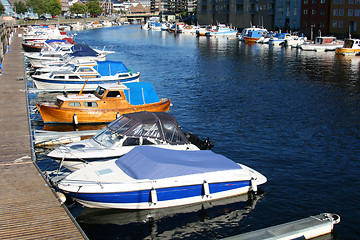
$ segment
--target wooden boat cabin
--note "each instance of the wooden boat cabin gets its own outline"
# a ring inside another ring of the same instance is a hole
[[[170,99],[159,99],[151,83],[141,82],[132,82],[134,83],[116,84],[107,84],[99,85],[94,94],[82,94],[82,91],[78,94],[66,94],[58,96],[55,104],[47,102],[36,104],[43,119],[44,123],[95,123],[110,122],[114,120],[122,114],[142,111],[157,112],[165,112],[169,110],[170,106]]]

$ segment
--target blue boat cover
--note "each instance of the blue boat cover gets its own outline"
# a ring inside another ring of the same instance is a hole
[[[98,73],[102,76],[113,76],[117,73],[127,73],[128,71],[128,70],[124,64],[122,62],[118,61],[99,61],[96,66],[93,67],[98,71]]]
[[[242,169],[238,164],[222,155],[217,154],[209,150],[188,151],[176,150],[172,150],[149,146],[136,146],[133,150],[116,160],[116,165],[125,173],[129,176],[135,179],[148,179],[152,180],[173,177],[210,172],[229,170]]]
[[[87,45],[85,44],[74,44],[72,47],[72,51],[73,51],[70,55],[75,57],[90,56],[96,56],[99,54]]]
[[[147,82],[134,82],[132,83],[124,83],[124,84],[128,89],[124,90],[125,95],[128,102],[133,105],[140,105],[154,103],[160,102],[160,100],[158,97],[152,84]]]
[[[50,39],[52,40],[47,40],[44,42],[48,43],[57,42],[61,42],[65,43],[66,41],[67,40],[62,40]]]

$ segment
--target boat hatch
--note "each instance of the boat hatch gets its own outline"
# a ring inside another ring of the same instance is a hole
[[[56,106],[60,107],[63,103],[65,101],[63,101],[59,99],[57,99],[55,103]]]

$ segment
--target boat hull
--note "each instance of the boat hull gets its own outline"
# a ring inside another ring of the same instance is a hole
[[[40,52],[42,48],[42,45],[34,46],[36,45],[24,44],[23,42],[22,46],[24,51],[27,52]]]
[[[79,80],[60,80],[40,78],[37,75],[33,76],[33,81],[37,89],[47,89],[56,90],[73,91],[77,91],[83,87],[87,79],[88,78],[84,78]],[[140,73],[134,73],[131,77],[113,78],[90,78],[86,84],[84,90],[92,91],[96,89],[99,84],[118,83],[118,82],[122,83],[139,82],[140,80]]]
[[[77,200],[78,202],[87,207],[94,208],[106,208],[129,209],[154,209],[179,206],[197,203],[225,198],[245,194],[250,190],[250,181],[237,181],[233,182],[209,183],[209,195],[204,195],[203,184],[191,185],[187,185],[174,187],[158,188],[155,192],[152,188],[138,191],[115,192],[107,193],[90,193],[66,192],[66,193]]]
[[[68,108],[60,108],[55,105],[51,104],[36,104],[42,117],[44,123],[74,123],[74,115],[76,114],[78,124],[87,123],[101,123],[110,122],[114,120],[119,116],[123,114],[137,112],[145,111],[152,112],[165,112],[169,110],[170,106],[170,99],[162,99],[160,102],[156,103],[140,105],[130,105],[122,106],[118,108],[114,109],[94,109],[88,108],[84,109]]]
[[[246,37],[243,37],[243,41],[246,42],[254,43],[260,39],[261,38],[248,37],[244,36]]]
[[[343,48],[337,48],[336,50],[336,54],[343,55],[355,55],[360,53],[360,49]]]

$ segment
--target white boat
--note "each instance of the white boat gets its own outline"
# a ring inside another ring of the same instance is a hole
[[[77,22],[73,24],[71,24],[71,28],[73,31],[77,31],[85,29],[84,28],[84,23]]]
[[[205,36],[216,37],[236,37],[237,33],[238,33],[237,30],[230,28],[223,24],[219,24],[215,29],[212,29],[206,32],[205,35]]]
[[[305,51],[335,51],[336,49],[337,48],[342,47],[345,41],[337,40],[336,37],[322,36],[318,36],[320,37],[316,37],[314,42],[301,45],[300,48]]]
[[[29,27],[26,29],[24,29],[24,32],[22,37],[24,42],[38,40],[44,40],[42,41],[53,39],[62,39],[67,37],[65,32],[61,31],[57,28],[53,26],[49,25],[50,26],[37,26]]]
[[[94,66],[98,63],[95,61],[84,61],[80,59],[72,63],[66,62],[67,63],[59,62],[52,62],[45,67],[40,68],[36,69],[33,75],[39,75],[56,71],[70,71],[74,69],[75,67],[80,66]]]
[[[152,145],[157,147],[178,150],[192,150],[209,149],[213,146],[209,140],[203,141],[193,135],[188,137],[183,133],[174,117],[167,113],[163,112],[138,112],[123,115],[111,123],[104,129],[92,138],[83,140],[79,142],[61,146],[50,152],[47,156],[61,163],[62,160],[62,165],[72,171],[77,170],[85,166],[90,162],[97,161],[104,161],[120,157],[131,150],[138,145]]]
[[[288,46],[294,48],[299,47],[303,44],[307,42],[307,38],[305,36],[301,36],[291,35],[291,38],[285,40],[284,45],[284,46]]]
[[[286,40],[291,39],[291,34],[287,33],[277,33],[272,37],[271,37],[267,43],[270,45],[274,45],[278,46],[284,44]]]
[[[105,61],[107,54],[114,53],[113,51],[109,51],[93,49],[88,46],[89,45],[83,44],[74,44],[70,48],[63,46],[59,46],[56,52],[46,51],[47,52],[42,52],[35,54],[36,53],[30,54],[24,54],[29,60],[31,64],[34,68],[44,67],[49,64],[54,63],[58,63],[73,62],[81,59],[84,61],[93,61],[91,60],[100,61]]]
[[[203,36],[204,36],[206,35],[204,34],[210,30],[215,30],[216,28],[216,26],[208,25],[210,26],[199,26],[199,27],[195,32],[198,37]]]
[[[105,20],[107,21],[103,21],[102,23],[103,27],[111,27],[112,26],[112,22]]]
[[[90,165],[72,173],[59,182],[58,188],[84,206],[92,208],[144,209],[154,209],[192,204],[245,194],[251,191],[256,192],[258,185],[264,184],[267,180],[265,176],[246,166],[235,162],[223,156],[209,150],[199,151],[188,151],[164,149],[151,146],[137,146],[128,153],[118,159]]]
[[[35,84],[38,89],[54,89],[72,91],[78,91],[84,86],[84,90],[95,90],[99,84],[112,83],[136,82],[140,82],[140,72],[134,73],[129,69],[120,61],[100,61],[94,66],[75,66],[73,69],[64,71],[56,71],[39,75],[32,75],[33,80]],[[86,81],[86,85],[84,85]]]
[[[200,26],[191,25],[187,25],[182,29],[182,33],[187,34],[196,35],[196,31],[200,29]]]

